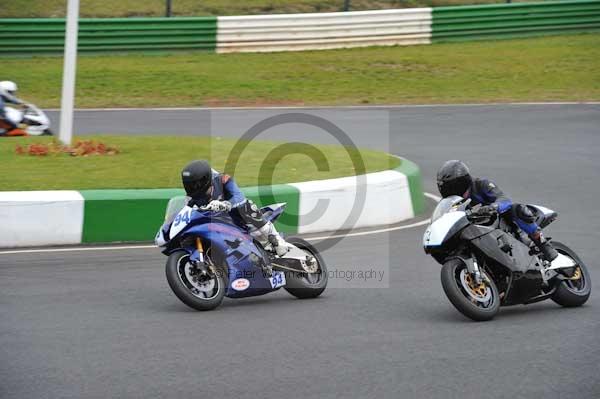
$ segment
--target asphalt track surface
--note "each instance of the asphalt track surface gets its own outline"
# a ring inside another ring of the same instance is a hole
[[[461,316],[446,300],[439,281],[439,265],[423,254],[420,244],[424,226],[384,233],[345,238],[323,254],[330,268],[384,266],[390,288],[329,288],[318,300],[296,300],[283,291],[256,298],[226,301],[216,312],[200,313],[186,308],[170,291],[164,276],[164,257],[154,249],[142,249],[0,255],[0,398],[155,398],[173,397],[300,398],[369,397],[402,398],[596,398],[600,396],[600,295],[594,292],[585,307],[565,310],[552,302],[504,308],[493,322],[473,323]],[[308,110],[327,117],[342,127],[357,145],[383,149],[411,158],[422,167],[426,189],[434,191],[434,171],[448,157],[468,160],[475,174],[491,177],[517,201],[540,203],[559,211],[559,217],[547,234],[572,246],[589,266],[596,291],[600,285],[600,212],[597,203],[600,179],[600,105],[529,105],[525,106],[414,107],[385,110]],[[190,111],[78,112],[76,125],[92,132],[162,133],[240,135],[251,121],[279,111]],[[318,138],[318,132],[281,129],[279,139],[305,137],[312,142],[331,142],[331,137]],[[380,129],[374,122],[390,127]]]

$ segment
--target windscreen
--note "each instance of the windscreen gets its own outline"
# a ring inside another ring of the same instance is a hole
[[[188,197],[184,196],[178,196],[170,199],[168,203],[165,215],[165,222],[171,221],[181,210],[186,205]]]
[[[458,196],[451,196],[441,200],[436,207],[433,213],[431,220],[433,222],[438,219],[443,215],[451,210],[455,204],[457,204],[463,201],[463,198]]]

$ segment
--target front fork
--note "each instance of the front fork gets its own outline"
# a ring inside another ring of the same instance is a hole
[[[196,250],[193,251],[190,255],[190,262],[196,266],[200,264],[204,263],[204,251],[200,238],[196,237]]]
[[[216,273],[216,269],[214,265],[210,259],[205,257],[205,252],[200,238],[197,237],[195,243],[197,248],[190,253],[190,262],[192,265],[200,270],[200,272],[205,274],[208,271],[214,275]],[[206,260],[209,259],[208,263]]]
[[[473,256],[468,258],[464,258],[460,257],[460,258],[466,266],[469,273],[473,276],[474,280],[474,282],[478,285],[482,283],[485,279],[481,272],[477,261],[475,257]]]

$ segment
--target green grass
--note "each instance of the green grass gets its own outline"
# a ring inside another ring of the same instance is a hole
[[[15,154],[16,145],[50,142],[50,138],[43,137],[9,138],[0,139],[0,158],[3,168],[0,180],[0,191],[22,190],[86,189],[133,188],[171,188],[180,187],[180,171],[187,162],[194,159],[209,159],[214,168],[223,171],[227,160],[233,155],[232,148],[237,141],[230,139],[199,137],[154,136],[150,137],[110,136],[84,137],[99,140],[108,145],[115,146],[122,152],[118,155],[77,157],[62,154],[39,157]],[[250,142],[248,147],[242,152],[236,169],[230,172],[240,186],[250,186],[325,179],[357,174],[352,162],[363,160],[366,173],[397,167],[401,162],[396,158],[378,151],[350,149],[347,153],[344,147],[322,145],[316,146],[317,163],[312,161],[298,144],[280,147],[282,143],[266,142]],[[267,155],[278,147],[286,154],[279,163]]]
[[[339,0],[189,0],[172,0],[172,11],[174,16],[227,15],[286,13],[334,12],[342,9],[344,1]],[[165,16],[165,0],[82,0],[80,7],[80,16],[85,17],[121,17],[144,16]],[[64,17],[66,10],[66,0],[0,0],[0,18],[49,17]],[[412,7],[468,4],[502,3],[506,0],[351,0],[351,11]]]
[[[80,56],[78,64],[76,103],[78,107],[214,106],[229,105],[319,105],[538,101],[579,101],[600,99],[600,33],[511,40],[439,44],[426,46],[382,47],[305,52],[238,54],[177,53],[166,55],[140,55]],[[19,82],[21,97],[44,107],[59,107],[61,87],[62,63],[61,57],[36,57],[32,58],[2,58],[3,78]]]

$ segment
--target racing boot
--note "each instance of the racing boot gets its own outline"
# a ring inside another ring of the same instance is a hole
[[[558,253],[556,250],[548,240],[546,240],[542,233],[538,230],[533,234],[530,237],[535,244],[541,251],[545,260],[551,262],[558,257]]]
[[[277,231],[273,223],[269,221],[265,225],[260,228],[250,232],[251,236],[261,243],[264,248],[272,247],[278,256],[284,256],[289,250],[289,245],[281,236]]]

